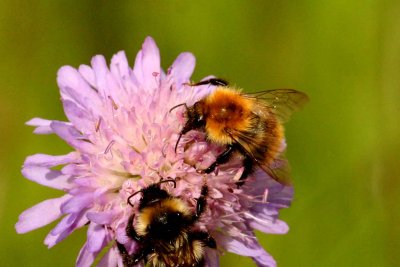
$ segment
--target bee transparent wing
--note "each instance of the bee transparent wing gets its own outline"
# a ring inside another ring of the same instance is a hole
[[[292,179],[290,173],[290,166],[287,160],[283,158],[277,158],[269,166],[262,164],[258,164],[261,169],[265,172],[273,179],[279,183],[285,186],[291,186],[292,184]]]
[[[299,110],[308,102],[309,98],[305,93],[292,89],[276,89],[274,90],[268,90],[255,93],[251,93],[245,94],[250,97],[255,98],[262,101],[256,101],[260,106],[257,110],[260,112],[265,112],[265,106],[268,107],[268,111],[272,112],[279,120],[279,121],[283,123],[288,121],[293,113]]]
[[[247,134],[244,133],[240,131],[238,131],[234,129],[228,129],[225,131],[229,134],[230,138],[235,141],[235,143],[239,145],[245,153],[249,156],[259,165],[261,164],[257,159],[253,153],[252,153],[250,147],[249,149],[248,144],[255,142],[254,138],[253,138]]]
[[[272,178],[281,184],[287,186],[291,186],[292,184],[292,179],[290,173],[291,173],[290,168],[290,166],[283,154],[279,158],[275,159],[273,163],[268,168],[267,174],[271,176],[271,178]]]
[[[246,134],[241,133],[240,131],[236,131],[233,133],[231,129],[228,133],[232,139],[236,142],[249,157],[252,158],[257,165],[273,179],[283,185],[288,186],[292,185],[292,182],[290,174],[290,167],[288,163],[283,154],[282,154],[276,159],[268,166],[259,161],[256,157],[251,151],[247,144],[250,144],[254,142],[254,140]],[[233,137],[237,136],[238,138]]]

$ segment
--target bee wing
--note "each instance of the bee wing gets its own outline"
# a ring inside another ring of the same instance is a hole
[[[292,89],[277,89],[273,90],[268,90],[255,93],[250,93],[246,94],[248,97],[255,98],[262,101],[255,101],[259,107],[257,108],[258,112],[265,112],[265,106],[268,107],[268,111],[272,112],[282,123],[287,122],[292,114],[293,113],[299,110],[308,102],[309,98],[305,93]]]
[[[290,166],[283,154],[279,158],[275,159],[273,163],[268,167],[267,174],[269,175],[275,180],[281,184],[287,186],[291,186],[292,184],[292,179],[290,173],[291,173],[290,168]]]
[[[273,163],[269,166],[261,164],[258,164],[261,169],[265,172],[273,179],[279,183],[285,186],[291,186],[292,184],[292,179],[290,173],[290,166],[287,160],[283,158],[276,158]]]
[[[259,161],[251,151],[252,150],[248,148],[248,144],[254,143],[254,139],[245,134],[239,131],[235,131],[235,133],[232,133],[232,128],[229,132],[229,129],[227,132],[230,136],[241,148],[246,154],[248,156],[253,159],[256,164],[265,172],[272,178],[278,182],[283,185],[288,186],[292,185],[292,181],[290,175],[290,167],[288,163],[283,154],[275,160],[272,164],[268,166]],[[239,138],[235,138],[236,135]]]

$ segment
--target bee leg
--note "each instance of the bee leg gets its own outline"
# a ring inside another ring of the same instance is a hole
[[[124,266],[127,267],[132,267],[137,263],[134,260],[133,256],[129,255],[128,251],[126,250],[125,246],[117,241],[116,243],[121,256],[123,261]]]
[[[146,258],[153,250],[153,249],[149,247],[141,248],[135,254],[131,255],[130,256],[128,252],[125,247],[125,246],[117,241],[117,246],[119,250],[121,256],[123,260],[123,263],[125,267],[132,267],[136,265],[142,260]]]
[[[228,162],[232,154],[236,149],[236,147],[232,144],[230,145],[228,145],[226,150],[218,156],[213,164],[212,164],[206,169],[203,172],[208,174],[214,171],[217,166],[224,163]]]
[[[153,250],[153,249],[149,247],[145,247],[145,248],[139,250],[138,252],[131,256],[132,260],[135,266],[137,264],[142,260],[145,259]]]
[[[203,231],[195,231],[197,232],[193,232],[190,237],[193,240],[199,240],[203,242],[206,246],[212,248],[216,248],[216,242],[212,236],[208,233]]]
[[[126,232],[127,236],[137,241],[141,241],[141,237],[137,235],[137,234],[133,226],[134,213],[129,217],[128,222],[126,228]]]
[[[199,219],[201,215],[204,211],[207,203],[206,198],[208,195],[208,187],[207,185],[203,185],[201,190],[201,194],[199,198],[197,199],[196,212],[194,216],[193,221],[195,221]]]
[[[221,86],[227,86],[228,84],[228,82],[222,79],[218,78],[211,78],[209,79],[195,83],[190,83],[187,85],[194,86],[206,85]]]
[[[236,184],[238,188],[244,184],[245,180],[248,176],[249,175],[253,172],[254,161],[251,157],[245,156],[244,161],[243,159],[243,164],[244,168],[243,172],[239,180]]]

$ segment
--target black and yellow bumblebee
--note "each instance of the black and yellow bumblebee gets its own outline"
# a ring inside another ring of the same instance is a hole
[[[218,155],[214,163],[200,172],[209,173],[214,171],[216,167],[227,162],[235,152],[242,155],[244,170],[237,184],[241,185],[249,174],[253,172],[256,164],[273,178],[279,182],[286,185],[290,184],[290,178],[285,171],[280,172],[272,171],[271,164],[280,157],[282,142],[284,138],[284,130],[283,123],[287,121],[292,113],[300,109],[308,100],[307,94],[293,89],[281,89],[269,90],[246,94],[235,88],[229,86],[227,81],[217,78],[212,78],[196,83],[185,84],[191,86],[210,85],[217,86],[212,92],[189,107],[184,103],[173,107],[172,110],[180,106],[186,106],[185,116],[187,120],[179,134],[175,147],[176,152],[181,136],[192,130],[200,130],[205,132],[207,141],[226,147],[224,152]]]
[[[206,208],[208,192],[208,188],[206,184],[202,185],[200,196],[197,200],[197,204],[194,212],[182,198],[170,195],[166,190],[160,188],[161,183],[171,182],[176,186],[175,180],[171,179],[167,179],[150,185],[143,189],[132,194],[128,199],[128,203],[132,206],[131,199],[138,193],[142,193],[138,208],[139,212],[136,219],[134,214],[130,215],[126,228],[126,235],[139,243],[139,247],[134,254],[130,255],[124,245],[118,242],[117,245],[125,267],[131,267],[143,261],[150,266],[155,267],[199,267],[204,266],[205,247],[216,248],[216,243],[212,236],[207,232],[195,229],[195,225]]]

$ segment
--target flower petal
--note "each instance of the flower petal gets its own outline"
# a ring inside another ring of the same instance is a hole
[[[90,66],[83,64],[81,65],[80,65],[78,70],[79,72],[82,76],[90,85],[91,86],[95,88],[96,86],[95,77],[93,69]]]
[[[50,126],[50,125],[52,121],[40,118],[34,118],[25,123],[27,124],[26,125],[32,126],[36,126],[38,128],[35,128],[34,133],[37,134],[52,134],[53,132],[53,131]]]
[[[111,211],[97,212],[89,212],[87,213],[87,217],[91,222],[95,222],[95,223],[104,225],[112,223],[116,215],[116,212],[113,210],[109,210]]]
[[[93,154],[97,153],[92,143],[89,141],[74,127],[58,121],[54,121],[51,123],[51,127],[55,133],[69,144],[78,150],[79,150],[84,153]]]
[[[219,265],[219,259],[218,250],[214,249],[206,248],[205,257],[205,259],[206,267],[218,267]]]
[[[55,236],[60,234],[65,231],[69,228],[74,224],[76,220],[79,215],[78,213],[73,213],[75,214],[69,214],[64,217],[56,226],[56,227],[52,229],[50,233]]]
[[[276,220],[256,219],[258,220],[254,220],[250,221],[249,225],[253,228],[265,233],[280,234],[285,234],[288,232],[289,228],[287,224],[283,221],[275,219]]]
[[[82,193],[73,197],[68,201],[65,202],[61,207],[61,211],[66,214],[69,213],[74,213],[79,212],[85,208],[89,208],[93,203],[93,193],[89,192],[91,193]]]
[[[106,231],[104,226],[91,222],[88,229],[87,234],[87,249],[91,252],[100,252],[100,251],[104,246],[106,239]]]
[[[29,166],[24,166],[22,170],[22,174],[28,179],[35,182],[45,186],[61,190],[65,190],[70,189],[73,187],[72,177],[69,175],[65,175],[60,172],[62,171],[55,170],[51,170],[45,167],[35,166],[31,166],[27,165]]]
[[[78,158],[78,153],[76,152],[72,152],[66,155],[56,156],[44,154],[38,154],[32,155],[27,157],[24,163],[24,166],[37,166],[50,168],[55,166],[68,164],[69,163],[75,162]]]
[[[254,243],[248,244],[244,241],[240,241],[236,239],[232,236],[224,235],[220,233],[213,233],[213,237],[217,240],[217,244],[225,249],[230,252],[244,256],[253,256],[251,257],[258,256],[261,252],[259,251],[254,249],[255,244]]]
[[[131,72],[126,55],[124,51],[120,51],[112,57],[110,66],[110,70],[112,74],[116,77],[123,79],[128,79],[126,78],[130,77]]]
[[[81,108],[74,102],[70,100],[64,100],[62,101],[63,103],[64,111],[68,119],[77,129],[83,133],[88,133],[93,132],[93,129],[95,129],[95,125],[96,123],[94,121],[90,120],[91,116],[87,111]]]
[[[88,246],[86,242],[85,244],[81,249],[78,257],[76,263],[76,267],[90,267],[94,261],[98,253],[91,252],[88,248]]]
[[[108,88],[107,87],[106,77],[109,72],[109,71],[106,60],[102,55],[98,55],[94,57],[93,57],[91,61],[91,63],[94,73],[95,77],[96,87],[98,89],[100,97],[102,97],[104,102],[104,98],[106,100]]]
[[[98,264],[97,267],[104,267],[119,266],[123,267],[122,261],[117,248],[114,246],[110,248],[102,258]]]
[[[144,42],[142,46],[142,50],[138,54],[135,61],[135,65],[133,71],[135,76],[143,85],[146,90],[154,89],[159,86],[160,72],[161,74],[160,65],[160,59],[159,50],[153,39],[151,37],[147,37]]]
[[[69,100],[74,102],[83,109],[87,110],[91,112],[91,114],[97,114],[101,109],[101,102],[97,93],[94,89],[90,87],[88,83],[86,82],[78,71],[70,66],[63,66],[58,72],[57,78],[57,82],[59,86],[61,94],[63,100]]]
[[[258,267],[276,267],[276,262],[273,258],[273,257],[268,254],[263,248],[261,253],[257,256],[251,258],[254,260]]]
[[[196,61],[194,56],[190,53],[186,52],[185,53],[181,53],[177,58],[172,65],[170,69],[171,73],[173,76],[178,87],[179,87],[184,83],[190,81],[190,78],[194,70]]]
[[[52,230],[46,237],[44,241],[44,245],[45,244],[50,248],[52,247],[63,240],[67,237],[76,229],[78,229],[85,225],[88,221],[83,212],[82,212],[78,214],[77,213],[75,221],[70,226],[66,227],[64,231],[59,233],[60,234],[53,234]]]
[[[32,207],[20,214],[19,219],[15,226],[17,233],[25,233],[30,231],[44,226],[54,221],[59,218],[62,214],[60,210],[60,206],[71,197],[68,195],[64,195],[63,197],[59,198],[52,199],[46,200]]]

